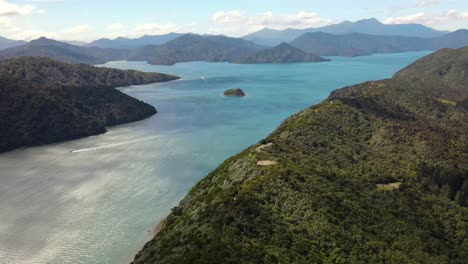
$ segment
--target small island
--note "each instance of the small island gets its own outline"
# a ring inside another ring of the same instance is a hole
[[[235,97],[241,97],[246,96],[245,92],[241,89],[239,88],[232,88],[234,89],[229,89],[224,92],[224,96]]]

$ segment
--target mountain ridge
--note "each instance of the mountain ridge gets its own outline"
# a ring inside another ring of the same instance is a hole
[[[18,46],[23,45],[27,42],[26,41],[18,40],[14,40],[3,37],[0,36],[0,50],[3,50],[8,48],[12,48]]]
[[[415,51],[432,50],[436,50],[442,48],[459,48],[468,45],[468,30],[459,30],[439,37],[433,38],[402,37],[400,36],[385,36],[371,35],[359,33],[355,33],[344,35],[337,35],[320,32],[307,33],[292,41],[290,44],[307,52],[311,52],[320,56],[350,56],[348,57],[368,55],[378,53],[389,53]]]
[[[348,21],[316,28],[298,29],[289,28],[284,30],[276,30],[265,28],[259,31],[247,35],[243,37],[256,43],[267,46],[274,46],[281,42],[290,42],[304,33],[317,32],[321,32],[338,35],[356,33],[360,33],[372,35],[397,36],[418,37],[428,38],[433,37],[438,37],[448,33],[447,31],[440,31],[418,24],[384,24],[374,18],[364,19],[353,22]]]
[[[183,35],[184,34],[178,33],[170,33],[162,35],[145,35],[141,37],[137,38],[133,38],[118,37],[114,39],[102,38],[91,42],[85,45],[88,47],[111,48],[116,49],[131,49],[138,48],[149,45],[160,45]]]

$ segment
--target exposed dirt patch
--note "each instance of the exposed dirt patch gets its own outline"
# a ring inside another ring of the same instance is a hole
[[[263,161],[259,161],[258,160],[257,165],[262,166],[272,166],[277,164],[277,162],[276,161],[268,160],[261,160]]]
[[[382,190],[390,190],[399,189],[399,188],[401,184],[401,182],[396,182],[394,183],[382,184],[378,184],[376,185],[377,189]]]
[[[260,145],[260,146],[256,148],[256,152],[261,152],[263,149],[273,146],[273,143],[267,143],[269,144]]]

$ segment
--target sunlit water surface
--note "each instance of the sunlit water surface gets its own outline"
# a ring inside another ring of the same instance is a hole
[[[284,118],[326,98],[332,90],[365,81],[391,77],[395,72],[429,52],[406,53],[378,55],[354,58],[331,57],[332,62],[279,65],[237,65],[225,63],[184,63],[173,66],[154,66],[141,62],[110,62],[104,66],[147,71],[158,71],[180,75],[182,79],[174,82],[121,88],[123,92],[154,105],[160,111],[157,115],[142,121],[111,128],[108,133],[79,140],[39,147],[22,149],[0,155],[0,263],[127,263],[151,236],[155,226],[183,197],[194,184],[228,157],[257,142],[277,127]],[[239,86],[247,92],[246,98],[226,98],[222,96],[223,90]]]

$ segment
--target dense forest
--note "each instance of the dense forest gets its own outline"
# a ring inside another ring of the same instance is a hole
[[[106,132],[105,127],[140,120],[155,114],[156,108],[129,96],[119,91],[114,87],[173,80],[179,77],[157,73],[147,73],[94,67],[83,65],[71,65],[44,58],[32,58],[26,57],[0,62],[0,152],[6,151],[23,146],[37,145],[83,137]]]
[[[391,79],[364,83],[335,91],[324,101],[290,117],[276,130],[262,141],[226,161],[197,184],[163,222],[159,232],[135,257],[134,263],[432,263],[467,263],[468,253],[468,48],[454,50],[442,50],[420,60],[397,74]]]

